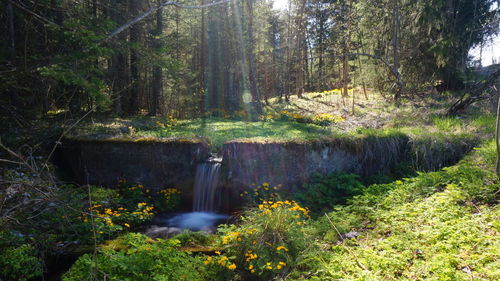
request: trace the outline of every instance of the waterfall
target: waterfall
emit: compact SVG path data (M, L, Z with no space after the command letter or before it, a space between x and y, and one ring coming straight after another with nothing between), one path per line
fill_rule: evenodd
M220 169L222 158L215 155L210 157L207 162L199 164L197 167L196 172L194 187L194 191L193 212L215 212L216 205L215 202L216 190L220 173Z

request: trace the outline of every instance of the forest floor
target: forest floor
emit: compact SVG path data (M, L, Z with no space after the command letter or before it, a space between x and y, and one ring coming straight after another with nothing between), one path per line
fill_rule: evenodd
M484 101L480 104L471 107L466 114L452 117L443 116L446 108L457 98L451 95L442 95L438 98L432 96L401 100L397 104L378 93L368 90L366 97L361 89L355 89L348 98L343 99L337 89L320 93L306 93L300 98L293 94L288 101L280 101L276 98L270 99L258 121L245 121L250 118L242 111L231 114L220 111L211 112L217 117L189 120L180 120L170 117L159 117L139 116L132 118L89 118L77 126L70 134L75 137L89 137L98 139L109 138L192 138L205 137L217 148L227 141L238 139L247 139L259 142L272 141L304 141L342 136L381 135L396 131L411 135L433 134L469 134L477 136L488 136L494 132L494 108L491 101Z

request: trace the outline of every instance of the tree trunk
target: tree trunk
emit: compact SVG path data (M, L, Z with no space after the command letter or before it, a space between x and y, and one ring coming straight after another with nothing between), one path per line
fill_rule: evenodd
M163 76L162 69L161 65L156 64L153 66L152 91L152 98L153 98L151 115L157 115L162 113L162 109L163 87ZM160 51L162 45L160 37L162 33L163 29L163 9L156 10L156 27L153 33L155 37L153 43L157 56L161 56Z
M134 114L139 111L140 85L139 62L138 53L136 48L140 41L141 28L139 24L135 24L130 27L130 42L132 45L130 49L130 73L131 85L129 105L127 112L129 114ZM129 0L129 13L135 16L140 13L141 9L139 1L135 0Z
M399 73L399 36L400 28L399 9L399 5L398 0L394 0L393 9L394 30L393 31L393 63L395 71ZM399 86L396 90L394 97L394 100L397 101L400 99L402 93L401 92L402 90Z
M9 48L10 63L15 66L16 52L15 37L14 16L12 4L9 0L6 0L7 25L8 26L9 40L8 48Z
M201 9L201 18L200 41L200 80L202 87L200 102L199 107L201 116L205 116L205 114L207 107L207 100L206 96L207 92L206 73L207 60L208 58L207 50L206 21L207 15L206 17L205 9ZM201 0L201 4L205 6L206 0Z
M250 90L252 97L253 108L256 114L262 113L262 106L260 102L260 97L257 84L255 69L254 51L253 44L254 46L253 23L253 0L247 0L248 14L249 21L248 28L248 40L247 44L248 48L249 74Z
M123 108L126 103L128 95L128 84L127 80L128 72L127 55L116 43L113 44L116 49L111 58L111 63L110 71L112 83L113 103L114 111L117 115L121 116L124 112ZM124 1L117 1L114 8L110 8L111 0L108 4L109 7L107 11L113 21L118 24L122 24L125 22L124 15L127 14L127 5L125 5ZM117 41L122 42L126 41L126 33L120 33Z
M500 94L499 97L497 107L496 124L495 137L497 152L496 170L496 174L500 176L500 134Z

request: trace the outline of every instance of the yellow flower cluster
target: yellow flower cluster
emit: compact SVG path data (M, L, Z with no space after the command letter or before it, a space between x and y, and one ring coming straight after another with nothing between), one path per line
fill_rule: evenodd
M219 265L227 268L230 270L235 270L237 266L229 260L227 256L221 255L219 256L214 258L210 256L207 257L203 263L206 265L217 263Z
M287 117L291 119L300 120L305 118L305 116L301 114L287 111L288 110L283 110L278 113L282 116L283 116Z
M223 239L223 244L228 244L233 241L236 240L236 241L240 241L242 240L240 236L240 232L229 232L228 235L224 236Z
M127 208L120 207L114 210L111 208L106 208L99 204L95 204L88 208L90 212L95 215L95 220L100 221L111 227L115 226L118 223L114 222L120 217L124 216L128 218L133 215L141 219L144 219L148 217L153 215L153 206L147 206L147 203L142 203L138 203L138 210L131 212L126 209ZM88 216L83 216L83 222L89 222ZM130 227L129 223L123 223L123 226Z
M154 214L153 211L154 207L152 206L147 206L147 203L143 202L142 203L138 203L137 206L139 210L132 212L132 214L137 215L138 215L140 219L144 219L145 217L150 216Z
M275 115L271 114L266 114L264 115L260 115L259 118L260 121L271 121L275 119L276 117Z
M140 184L139 184L132 186L127 189L131 190L139 190L144 188L144 186Z
M320 125L325 126L333 124L339 123L345 120L344 118L338 115L326 113L321 113L313 116L312 119L313 123Z
M335 89L327 90L320 92L308 92L303 95L311 96L315 96L320 94L323 95L336 94L341 95L343 90L344 89L338 89L339 88ZM352 94L353 93L353 89L354 88L350 87L348 89L348 94Z
M282 185L280 184L276 186L272 187L270 185L268 182L264 182L262 185L258 185L258 186L254 188L251 195L256 196L266 196L271 197L268 199L273 199L277 198L278 194L276 193L278 189L282 187ZM247 191L245 191L239 195L242 197L247 195L250 193Z
M181 193L178 189L174 188L168 188L166 189L160 190L159 193L163 195L163 196L167 201L171 199L172 195L178 194L182 194Z
M309 210L306 208L301 207L297 202L293 201L286 200L284 201L265 201L265 200L261 202L263 203L258 205L259 210L263 211L266 214L270 214L273 209L283 208L284 207L292 211L297 211L303 214L304 216L309 217ZM301 216L296 216L297 219Z
M127 212L127 210L123 208L121 208L118 210L113 210L110 208L102 208L102 205L98 204L97 204L90 206L89 211L91 211L97 217L96 220L99 220L105 223L109 226L114 226L114 224L112 218L115 217L119 217L123 214L119 211ZM88 222L88 218L84 216L83 220L84 222Z
M245 253L246 262L250 262L252 260L257 258L258 257L257 254L252 253L252 251L250 250L248 251L246 252L248 253Z
M172 129L176 124L177 126L178 120L176 119L172 116L168 116L166 120L164 122L158 121L156 121L156 125L163 129L168 129L168 130Z
M307 119L306 118L306 116L298 113L292 112L286 110L282 110L277 113L273 114L274 113L268 113L264 115L260 115L259 118L260 121L269 121L281 119L300 121Z
M270 270L277 269L275 270L280 270L287 265L286 264L286 263L282 261L278 262L273 268L273 263L269 262L266 263L266 265L265 269Z

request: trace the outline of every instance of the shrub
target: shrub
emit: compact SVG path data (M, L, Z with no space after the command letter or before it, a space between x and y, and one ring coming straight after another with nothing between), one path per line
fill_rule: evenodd
M83 215L83 221L89 224L93 222L90 217L90 213L94 215L93 221L97 237L101 240L106 237L111 237L115 234L131 227L131 225L136 225L151 220L154 214L152 210L154 207L150 206L146 203L140 201L135 208L129 209L122 207L113 208L109 206L109 208L99 204L92 205L89 209L89 215Z
M364 187L357 175L346 173L334 173L327 176L322 176L317 174L312 177L311 182L304 187L304 191L296 195L298 201L309 207L313 213L318 214L328 210L332 210L335 205L344 204L348 198L360 193Z
M64 274L62 280L67 281L98 280L132 280L136 281L165 280L205 280L204 275L205 269L200 258L192 257L189 253L180 251L176 248L181 244L178 240L162 240L154 241L144 235L136 233L130 233L111 241L101 249L94 259L90 254L82 255L66 274Z
M270 280L276 276L283 275L295 266L300 255L310 244L306 230L306 226L309 219L309 211L293 201L263 201L258 207L249 209L241 216L242 223L238 226L231 225L219 228L219 234L221 235L220 246L223 252L214 257L207 257L204 263L209 266L221 268L222 272L241 275L234 279Z
M22 281L41 276L43 272L42 267L42 263L35 249L30 244L23 244L17 247L12 247L0 249L0 280L17 280Z
M282 186L281 184L274 186L272 186L267 182L262 183L262 184L255 186L251 189L247 191L242 192L240 195L248 206L257 206L260 202L265 201L276 201L280 198L279 194L279 190L280 190Z

